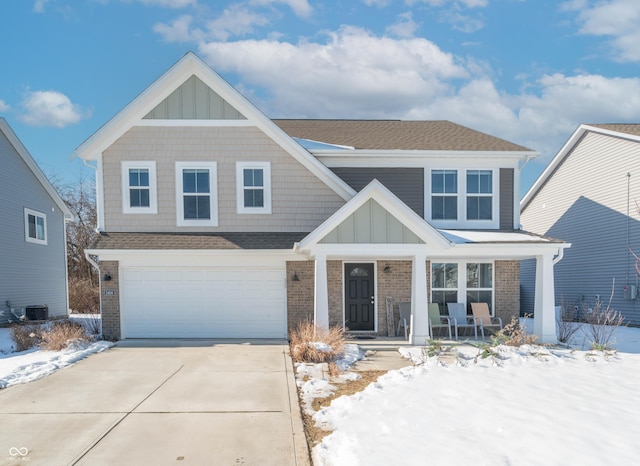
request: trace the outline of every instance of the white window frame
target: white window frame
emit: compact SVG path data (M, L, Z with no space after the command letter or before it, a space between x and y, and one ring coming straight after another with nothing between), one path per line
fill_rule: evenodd
M28 208L24 208L25 239L27 242L44 245L48 245L48 240L47 223L46 214ZM29 233L29 217L30 215L35 217L36 221L36 237L31 237ZM43 218L43 226L44 238L41 239L37 237L37 218Z
M176 189L176 212L177 226L218 226L218 200L217 177L217 162L175 162ZM185 219L184 214L183 169L204 169L209 170L210 219Z
M271 166L270 162L248 162L240 161L236 163L236 182L237 214L271 214ZM244 192L246 188L244 185L244 169L259 169L263 171L263 197L264 203L263 207L246 207L244 204Z
M477 229L499 229L500 222L499 197L499 169L495 168L479 167L467 167L463 168L447 167L442 167L438 166L425 168L425 219L436 228ZM453 170L457 171L457 182L458 186L457 201L458 211L457 220L443 220L433 219L431 209L432 195L441 196L442 194L432 193L431 180L432 171ZM476 170L485 171L492 171L492 191L491 195L492 201L492 220L467 220L467 172ZM477 197L477 194L471 194L472 197ZM488 194L482 194L482 196L488 196Z
M465 260L457 261L450 258L433 258L430 264L430 276L433 277L433 272L434 264L441 263L453 263L457 264L458 270L457 279L458 283L457 294L457 302L464 303L466 310L468 306L467 297L467 291L491 291L492 301L489 305L491 315L495 316L496 283L495 280L495 260L485 260L481 259L475 260ZM467 264L491 264L492 268L492 274L491 278L492 288L467 288ZM432 302L434 291L453 290L448 288L438 288L434 289L432 286L432 280L430 278L429 301Z
M122 195L123 214L157 214L157 192L156 169L156 165L155 161L124 161L121 163ZM131 207L130 198L130 189L132 188L129 184L129 169L147 169L149 173L149 207Z

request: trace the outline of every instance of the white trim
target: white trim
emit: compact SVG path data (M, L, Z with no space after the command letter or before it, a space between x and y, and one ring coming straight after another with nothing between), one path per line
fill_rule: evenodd
M97 219L97 223L96 227L97 231L105 231L105 216L104 189L103 176L104 172L103 163L103 158L101 153L97 160L95 176L96 176L96 201ZM87 162L85 159L85 163Z
M439 229L498 229L500 222L499 198L500 198L499 168L476 167L454 168L441 168L432 167L425 169L424 180L424 201L425 219L435 227ZM431 176L433 171L438 171L443 170L457 171L457 198L458 204L457 220L443 220L433 219L431 215L431 200L432 196L431 187ZM470 195L467 192L467 171L492 171L492 220L467 220L467 199ZM475 197L472 192L472 197Z
M157 214L158 207L157 204L157 188L156 165L156 161L121 161L121 168L122 200L122 210L124 214ZM149 178L149 207L131 207L130 202L129 169L147 169Z
M323 246L318 242L366 202L370 199L374 199L378 203L423 241L431 246L435 245L443 249L452 245L444 236L408 207L375 178L354 197L295 246L296 249L305 250ZM413 248L424 246L425 245L413 244ZM377 244L373 247L385 246ZM350 244L351 247L359 245ZM371 244L366 247L372 248Z
M51 198L63 214L65 222L74 220L74 215L68 207L44 174L26 148L4 118L0 116L0 132L4 134L17 153L22 159Z
M44 245L48 245L48 238L47 221L46 214L24 207L24 212L25 241L32 243ZM36 231L36 237L31 237L29 233L29 216L33 216L35 221ZM37 219L39 218L43 219L43 232L44 238L41 239L37 237Z
M217 178L217 162L175 162L176 190L176 221L177 226L200 226L204 227L213 226L218 226L218 201ZM205 169L209 171L209 187L210 209L210 219L184 219L184 202L183 181L183 169Z
M256 127L255 123L246 119L235 119L231 120L221 119L143 119L131 126L148 127Z
M238 161L236 163L236 201L238 214L271 214L271 166L270 162L260 162ZM263 171L263 207L246 207L244 204L244 191L248 188L244 186L244 169L259 169Z
M346 329L346 291L345 284L346 286L345 264L373 264L374 296L374 306L373 310L374 314L374 330L363 330L362 332L378 332L378 291L377 260L360 260L357 259L353 260L342 260L341 264L342 286L342 327Z

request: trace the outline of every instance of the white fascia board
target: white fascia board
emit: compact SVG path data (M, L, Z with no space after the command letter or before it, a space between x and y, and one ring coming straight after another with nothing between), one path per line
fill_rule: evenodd
M0 132L4 133L9 142L18 154L26 164L37 179L63 214L65 221L74 221L75 217L40 168L29 152L4 118L0 117Z
M540 152L532 151L433 151L411 150L357 150L309 150L312 154L329 167L348 166L382 166L392 166L400 162L409 166L427 163L431 164L435 160L441 160L445 163L449 163L453 160L458 160L473 164L487 160L495 161L502 165L507 161L511 161L511 165L516 166L524 160L529 160L538 156Z
M474 258L515 259L519 260L547 254L559 255L562 250L571 246L571 243L536 243L532 244L528 242L526 243L475 243L459 244L447 251L442 257L468 258L472 259Z
M296 249L305 250L315 245L367 201L373 199L427 244L435 242L441 248L452 246L450 242L437 230L431 226L401 201L383 185L378 180L374 179L353 198L326 220L312 232L296 245Z
M442 255L444 250L424 244L358 244L354 243L344 244L324 244L320 243L312 246L303 251L311 258L318 256L325 256L329 259L354 260L374 260L383 258L396 260L405 259L409 259L417 254L430 256L435 254Z
M147 114L191 76L195 75L242 114L251 125L255 125L344 199L348 200L355 195L355 191L346 183L320 162L282 130L201 59L191 52L189 52L107 123L76 149L73 155L88 160L94 160L105 150L132 127L140 123Z

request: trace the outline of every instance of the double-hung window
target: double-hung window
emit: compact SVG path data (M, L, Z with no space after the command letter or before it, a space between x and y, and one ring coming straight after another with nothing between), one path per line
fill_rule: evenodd
M26 208L24 209L25 231L25 240L29 242L46 245L47 241L46 215L42 213Z
M237 201L237 212L242 214L246 213L271 214L271 187L270 162L236 162L236 169Z
M433 170L431 173L431 216L433 220L456 220L458 217L458 191L457 170Z
M439 304L441 314L447 315L447 303L452 302L458 302L458 263L433 263L431 273L431 302Z
M470 302L486 302L491 310L493 308L494 290L493 263L471 262L461 261L452 263L432 262L431 267L431 302L439 304L441 314L447 315L447 303L454 302L466 302L468 314L471 314Z
M492 195L493 189L492 170L468 170L466 176L466 193L467 191L466 206L467 220L493 220L492 207L493 199Z
M177 226L217 226L217 174L215 162L176 162L176 186Z
M493 263L466 263L466 291L468 308L470 309L470 303L475 302L486 302L491 310L492 309L493 295Z
M133 162L122 162L122 193L123 213L157 214L156 170L155 162L151 161Z

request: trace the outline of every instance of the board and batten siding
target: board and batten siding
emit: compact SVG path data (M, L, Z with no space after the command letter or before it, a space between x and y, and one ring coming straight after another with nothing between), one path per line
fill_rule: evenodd
M525 230L558 238L571 243L571 248L565 250L563 259L555 265L555 281L556 305L563 305L570 311L577 307L581 310L592 308L597 295L606 306L613 289L612 307L624 314L627 323L640 325L640 298L633 300L624 298L623 286L639 284L634 268L635 261L628 248L640 253L640 215L636 207L636 201L640 202L640 144L629 140L588 132L577 144L521 213L521 221ZM535 288L535 261L523 261L521 272L522 310L531 313Z
M105 231L113 232L310 232L342 206L346 202L313 174L257 128L253 127L133 127L103 153ZM218 227L177 227L176 222L176 208L175 161L194 162L217 162L218 204ZM158 214L123 214L122 195L121 165L123 161L156 161ZM272 214L238 214L236 200L236 161L250 161L271 162L271 180Z
M411 168L344 168L331 168L331 170L341 178L355 190L360 191L374 179L379 181L396 196L419 215L424 219L424 169L419 167Z
M65 316L68 312L65 250L64 237L64 219L63 214L36 177L3 133L0 130L0 217L3 223L0 235L0 324L8 322L10 312L7 301L18 311L23 308L34 305L47 305L49 309L49 316ZM47 245L26 242L25 237L24 211L25 207L46 215Z

